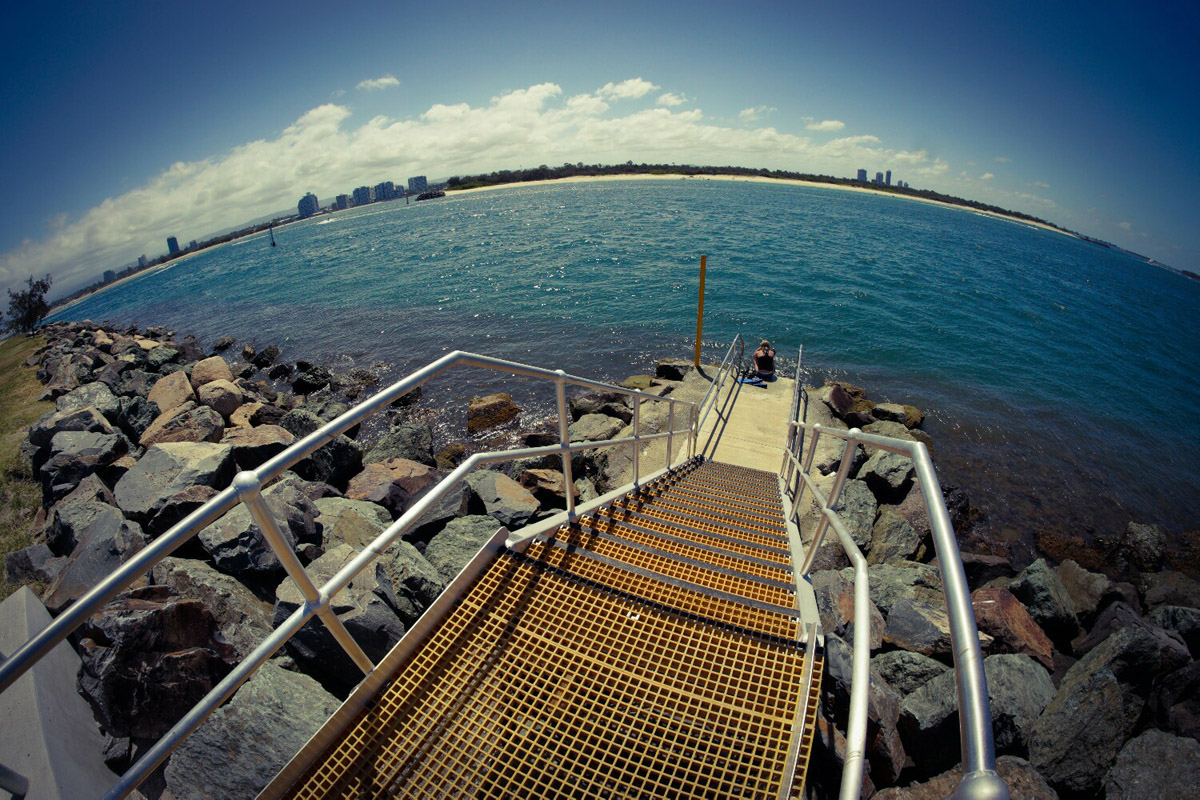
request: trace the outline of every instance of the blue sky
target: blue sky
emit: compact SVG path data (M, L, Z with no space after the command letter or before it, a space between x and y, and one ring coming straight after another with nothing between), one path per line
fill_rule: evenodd
M654 160L768 167L849 176L860 166L927 188L1018 209L1184 268L1200 271L1200 239L1194 188L1200 180L1198 13L1176 3L839 3L602 3L217 3L8 4L0 34L7 65L0 114L0 175L9 202L0 221L0 286L13 286L30 273L53 272L57 290L69 291L143 254L158 255L172 233L184 242L293 205L306 190L326 198L361 183L578 161Z

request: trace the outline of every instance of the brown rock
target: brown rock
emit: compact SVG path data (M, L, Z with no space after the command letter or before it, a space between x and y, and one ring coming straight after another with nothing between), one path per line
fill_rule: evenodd
M1060 580L1070 596L1080 621L1086 626L1093 620L1104 598L1112 592L1112 584L1109 578L1103 574L1086 570L1073 560L1069 559L1060 564L1055 570Z
M474 432L493 427L504 423L516 417L523 409L513 401L511 395L504 393L497 393L487 396L473 398L469 404L468 413L468 432Z
M243 393L235 384L227 380L220 379L205 383L196 391L200 403L215 410L222 418L226 419L243 404Z
M147 399L157 405L159 409L168 410L173 409L189 401L195 400L195 394L187 375L181 371L177 371L163 377L156 382L149 392Z
M1053 645L1045 633L1032 618L1024 607L1008 589L1000 587L978 589L971 594L978 629L994 637L992 652L1009 652L1026 654L1038 661L1050 671L1054 670Z
M1027 761L1016 756L1006 755L997 759L997 771L1008 786L1012 800L1058 800L1058 795L1033 768ZM883 790L874 795L875 800L941 800L952 795L962 776L961 767L957 767L924 783L911 785L905 788L894 787Z
M544 508L566 508L565 481L561 472L547 469L532 469L523 471L518 482L532 493ZM579 495L579 487L572 486L572 494L577 499Z
M392 458L384 461L369 464L349 482L346 492L347 499L370 501L381 505L388 509L394 518L398 518L419 496L440 480L441 474L433 468L412 460L401 458Z
M295 436L285 429L275 425L263 425L255 428L247 427L236 427L228 429L221 440L223 443L232 445L234 459L240 469L251 469L261 464L269 458L280 452L295 441Z
M150 425L139 439L139 444L144 447L169 442L220 442L224 432L224 426L221 417L212 409L205 406L197 406L193 401L188 401L161 414Z
M248 428L253 426L253 418L256 412L263 408L264 404L260 402L249 402L242 405L229 415L230 426Z
M192 368L191 385L197 390L202 386L215 380L233 381L233 375L226 361L219 355L213 356L196 362Z

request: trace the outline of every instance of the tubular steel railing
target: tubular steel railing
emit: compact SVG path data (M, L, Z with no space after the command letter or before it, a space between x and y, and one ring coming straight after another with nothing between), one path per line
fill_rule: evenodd
M865 754L868 691L870 678L869 590L867 562L834 509L850 472L858 445L868 445L910 457L927 507L948 610L958 698L963 775L953 795L956 800L1009 800L1008 788L997 773L989 701L973 607L958 546L932 462L924 443L865 433L858 429L840 430L799 420L801 404L794 396L781 477L791 507L789 522L799 526L804 488L810 489L821 513L800 572L806 576L830 526L853 564L855 617L850 708L840 798L850 800L860 796ZM823 434L846 441L837 473L827 497L820 491L810 473L818 441ZM800 393L798 363L796 391Z
M474 469L482 465L555 454L561 455L567 511L538 524L539 528L578 516L572 490L571 455L581 451L630 445L633 450L632 482L619 491L639 484L639 453L644 442L667 439L666 465L656 476L673 466L672 441L677 433L689 435L689 445L681 461L694 456L702 405L625 388L541 368L457 350L421 368L308 435L254 469L238 473L232 484L164 533L84 595L0 665L0 694L104 605L176 549L242 502L306 600L123 775L104 797L121 798L138 786L194 729L314 616L319 617L357 666L369 677L375 666L331 609L332 598ZM456 367L475 367L554 382L559 418L560 444L498 452L476 453L460 464L321 587L314 583L287 542L260 493L264 485L335 438L434 377ZM619 393L633 398L633 435L618 440L569 442L566 385ZM668 402L668 430L654 434L640 435L640 405L642 401ZM677 431L674 427L676 406L683 406L688 413L689 427ZM717 375L730 368L733 343Z
M701 416L695 428L697 433L702 429L710 413L720 402L720 395L726 381L741 373L744 353L744 341L739 333L731 343L709 387L699 405ZM722 418L727 419L727 413L741 385L735 382L730 384L730 390L721 409L718 413L718 422L713 427L701 451L701 455L707 458L711 458L720 440L724 427L719 423ZM734 357L735 347L738 352Z

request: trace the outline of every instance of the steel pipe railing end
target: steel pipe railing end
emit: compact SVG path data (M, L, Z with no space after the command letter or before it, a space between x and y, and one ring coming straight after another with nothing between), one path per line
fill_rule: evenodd
M1004 780L994 770L982 770L964 775L951 797L955 800L1010 800L1010 792Z

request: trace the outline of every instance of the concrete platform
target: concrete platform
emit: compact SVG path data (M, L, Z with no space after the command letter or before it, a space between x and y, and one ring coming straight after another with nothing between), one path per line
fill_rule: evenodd
M787 421L793 397L794 383L792 379L780 378L763 388L745 384L734 384L733 401L729 407L725 406L728 393L722 393L721 401L711 414L701 430L698 446L703 446L716 425L722 427L720 441L712 458L720 462L777 473L781 467L787 431Z

